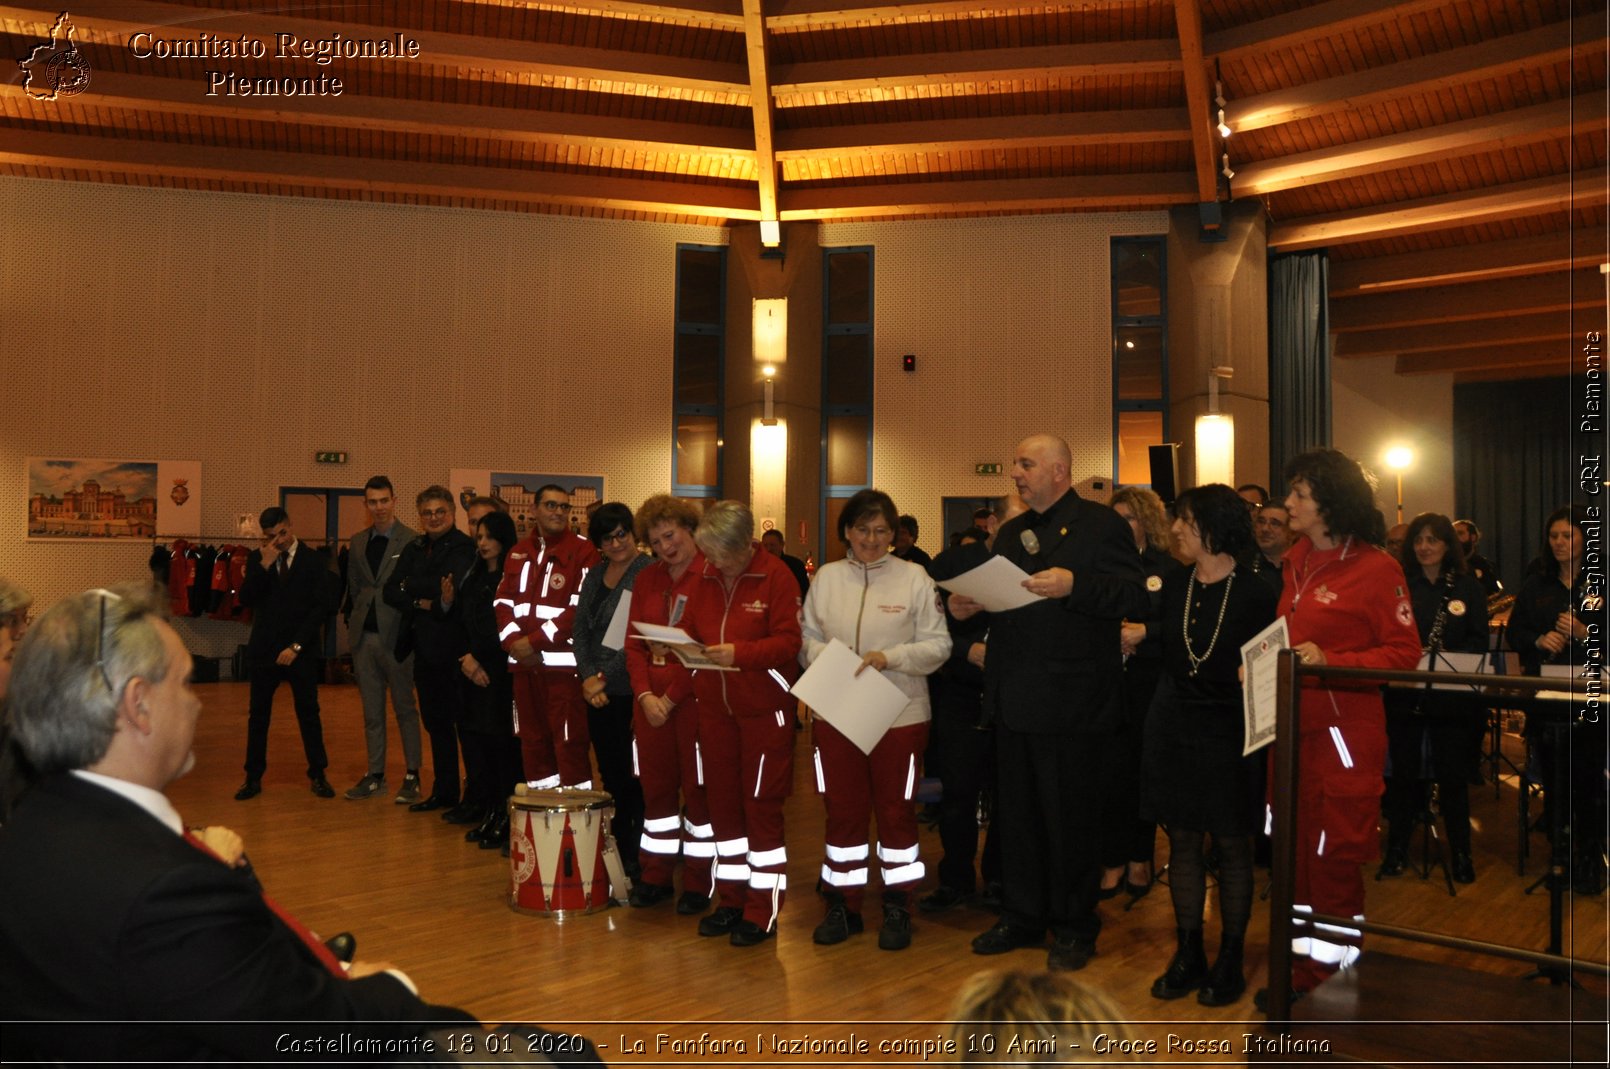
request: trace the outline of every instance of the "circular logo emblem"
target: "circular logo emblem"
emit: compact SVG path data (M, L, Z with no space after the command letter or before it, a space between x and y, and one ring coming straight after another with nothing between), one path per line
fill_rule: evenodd
M1399 601L1396 608L1396 616L1400 624L1407 627L1411 627L1415 624L1410 604L1406 601Z
M1465 615L1467 607L1463 600L1455 599L1449 602L1448 606L1448 610L1450 614L1457 617Z
M566 584L566 578L564 574L556 571L550 578L550 587L556 591L563 590Z
M53 56L47 66L45 80L56 96L70 96L86 91L90 81L90 67L76 48Z
M1154 575L1149 575L1146 580L1146 589L1150 592L1156 592L1161 590L1163 584L1160 576Z
M513 875L514 883L525 884L536 870L535 844L528 826L529 818L523 818L527 826L520 828L515 835L517 850L511 850L511 856L516 858Z

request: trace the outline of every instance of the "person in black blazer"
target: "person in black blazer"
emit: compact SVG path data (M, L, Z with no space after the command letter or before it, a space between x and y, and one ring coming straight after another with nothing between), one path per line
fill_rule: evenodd
M246 780L234 797L243 801L259 795L266 764L268 735L274 696L281 682L290 684L313 793L326 799L335 795L324 774L328 761L324 744L317 687L320 662L321 626L335 611L337 580L323 552L298 542L285 509L275 506L261 511L259 522L264 535L262 548L249 553L238 600L253 611L253 621L247 647L250 670L250 690L245 767Z
M1109 507L1081 499L1071 486L1071 454L1063 439L1039 434L1018 444L1011 476L1028 511L1001 526L992 549L1030 574L1023 586L1044 600L992 616L984 668L984 711L997 727L997 816L1002 832L1004 906L1000 923L974 940L974 953L992 954L1043 944L1048 925L1054 937L1047 968L1066 970L1082 968L1094 952L1101 921L1096 911L1100 879L1101 772L1121 714L1121 620L1142 618L1149 609L1142 570L1129 526ZM979 607L968 598L952 598L952 612L959 616Z
M189 835L163 790L194 765L192 746L201 703L190 687L191 657L163 616L153 589L93 592L66 598L38 620L19 651L10 705L18 745L39 775L0 836L0 1001L6 1006L6 1055L56 1062L175 1064L195 1060L279 1060L273 1043L293 1020L297 1039L415 1042L432 1021L474 1021L461 1010L423 1002L407 978L387 965L357 962L346 967L264 894L243 858L228 863Z

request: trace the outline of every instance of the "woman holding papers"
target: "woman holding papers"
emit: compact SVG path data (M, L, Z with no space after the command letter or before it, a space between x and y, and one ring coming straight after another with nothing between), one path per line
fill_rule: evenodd
M1279 608L1287 621L1292 649L1304 664L1393 669L1414 669L1422 653L1402 566L1379 548L1385 537L1385 523L1374 502L1374 480L1354 460L1333 449L1316 449L1294 457L1284 469L1290 490L1285 503L1296 540L1283 560L1284 582ZM1377 824L1386 746L1383 706L1378 685L1365 681L1302 679L1294 896L1296 908L1337 916L1363 918L1364 886L1361 865L1375 858L1378 847ZM1293 942L1293 991L1306 992L1358 958L1363 932L1349 927L1299 926Z
M628 636L626 658L634 700L633 742L644 803L644 820L639 856L641 871L629 895L630 906L643 909L665 901L674 893L673 872L679 852L683 858L683 893L675 905L679 915L703 914L713 892L714 839L699 767L697 705L690 672L665 647ZM635 577L629 621L674 627L684 625L687 605L706 564L693 539L700 517L696 506L663 493L647 499L636 513L636 537L653 551L656 559Z
M1170 849L1169 882L1177 926L1178 951L1151 989L1157 999L1175 999L1199 988L1198 1001L1207 1006L1231 1005L1246 989L1242 968L1243 943L1253 896L1253 838L1261 811L1257 765L1263 754L1244 756L1240 647L1275 620L1277 593L1236 560L1252 546L1251 518L1243 500L1228 485L1214 484L1185 491L1179 498L1173 530L1178 546L1192 564L1164 575L1160 613L1162 671L1146 723L1141 815L1167 826ZM1206 892L1205 840L1211 834L1217 849L1221 925L1220 951L1210 971L1205 957L1203 927Z
M698 924L700 936L728 935L733 946L750 947L771 938L786 891L786 852L782 806L792 787L795 700L789 692L800 647L800 589L787 565L753 541L754 521L749 509L736 501L721 501L707 510L694 537L706 557L683 625L717 667L696 671L693 684L699 700L699 740L717 855L716 885L721 905Z
M588 521L588 539L603 557L603 566L590 569L580 587L572 634L582 695L587 704L589 733L603 785L613 798L615 811L612 827L626 872L635 879L640 874L638 856L644 818L643 791L633 770L632 714L633 692L623 649L603 644L622 597L633 589L634 580L651 560L639 552L630 507L616 501L599 506Z
M836 728L833 708L821 709L813 727L818 788L826 807L826 859L821 873L829 909L812 936L817 944L835 944L864 929L861 912L871 859L867 836L869 817L876 814L883 893L883 920L877 945L884 950L900 950L910 945L910 893L924 877L912 798L919 775L919 758L926 746L930 711L926 677L945 663L952 645L936 589L924 569L890 554L898 513L888 494L868 488L852 497L841 512L838 530L850 553L819 570L804 607L802 663L813 664L836 638L860 659L852 674L876 669L908 698L868 753L848 737L852 727Z
M1387 729L1392 773L1386 780L1383 808L1389 823L1388 844L1377 878L1401 875L1407 864L1409 841L1416 812L1425 809L1427 802L1422 756L1429 739L1431 764L1451 854L1449 874L1455 881L1469 884L1476 878L1471 851L1469 781L1477 772L1481 743L1486 726L1485 708L1470 695L1418 688L1413 690L1389 689L1386 694ZM1449 517L1425 512L1412 520L1405 535L1400 561L1405 573L1421 644L1433 659L1433 671L1447 668L1435 660L1441 652L1484 654L1489 646L1485 589L1469 571Z

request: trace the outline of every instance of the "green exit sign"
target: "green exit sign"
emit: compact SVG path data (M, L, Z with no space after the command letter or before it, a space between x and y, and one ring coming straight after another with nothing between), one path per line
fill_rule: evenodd
M1003 473L1003 464L999 463L980 463L975 465L975 474L984 475L997 475Z
M343 451L320 451L315 453L315 460L317 463L340 464L346 463L349 455Z

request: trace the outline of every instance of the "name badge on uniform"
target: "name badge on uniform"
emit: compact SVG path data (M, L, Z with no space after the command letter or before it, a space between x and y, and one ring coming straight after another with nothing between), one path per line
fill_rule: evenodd
M1448 610L1451 615L1458 617L1463 616L1467 610L1466 604L1462 600L1454 599L1448 603Z
M683 616L687 604L688 598L686 594L678 594L675 598L669 613L668 625L673 627L678 626Z
M1156 575L1149 575L1146 580L1146 589L1150 592L1156 592L1161 590L1163 583L1161 577Z

